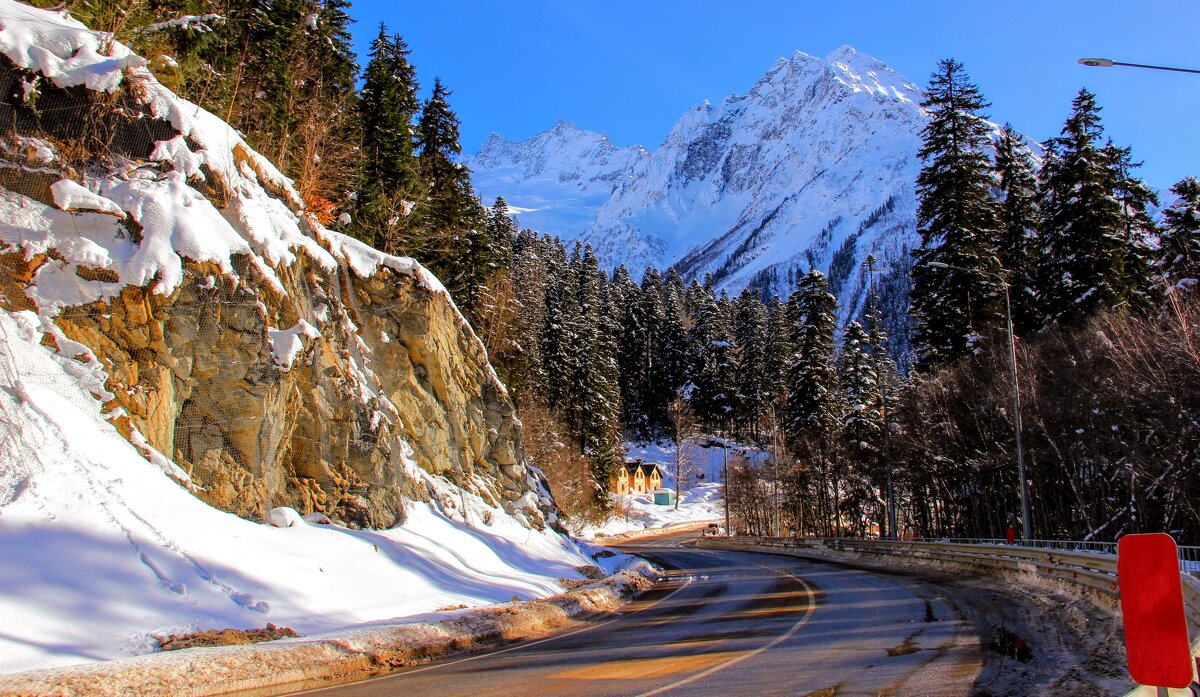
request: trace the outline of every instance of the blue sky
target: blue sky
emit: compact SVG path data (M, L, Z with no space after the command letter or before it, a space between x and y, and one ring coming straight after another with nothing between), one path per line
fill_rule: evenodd
M1200 175L1200 76L1125 68L1087 68L1074 62L1084 56L1200 69L1200 0L1123 1L889 2L862 0L850 3L768 0L610 0L585 2L576 0L439 0L435 2L356 0L352 7L356 45L362 63L381 20L408 42L421 84L427 89L438 75L454 93L450 104L460 116L463 150L473 153L493 130L513 141L528 137L564 118L588 129L606 132L616 145L641 144L653 150L685 109L706 99L716 102L731 93L745 93L776 59L798 50L822 57L844 43L877 58L923 86L941 57L958 58L993 105L989 114L1038 140L1057 134L1081 85L1096 92L1107 134L1146 163L1141 175L1154 186L1165 189L1185 175Z

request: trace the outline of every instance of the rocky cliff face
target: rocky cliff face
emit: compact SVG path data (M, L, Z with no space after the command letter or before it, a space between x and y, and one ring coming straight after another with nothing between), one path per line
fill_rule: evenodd
M224 123L169 93L121 44L109 45L70 19L54 19L54 40L36 41L47 14L7 1L5 25L0 31L0 85L16 95L33 82L38 104L0 105L0 182L0 308L37 311L58 352L77 357L82 375L99 376L91 391L104 401L112 422L149 457L171 459L188 474L197 495L218 508L257 520L272 506L286 505L358 526L387 527L403 521L404 499L424 499L450 489L428 485L429 477L441 477L539 526L553 513L553 503L523 457L520 423L483 347L436 279L411 259L391 257L324 228L308 213L286 179ZM66 105L98 118L50 118Z

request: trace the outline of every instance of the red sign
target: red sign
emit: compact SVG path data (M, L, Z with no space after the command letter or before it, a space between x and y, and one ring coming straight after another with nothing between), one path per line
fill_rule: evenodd
M1121 538L1118 544L1118 576L1129 672L1136 683L1149 686L1184 688L1192 682L1192 666L1176 544L1167 533L1128 535Z

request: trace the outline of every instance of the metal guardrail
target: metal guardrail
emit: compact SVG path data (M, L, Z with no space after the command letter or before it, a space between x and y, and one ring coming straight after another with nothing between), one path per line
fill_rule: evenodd
M1030 540L1021 542L1020 546L1027 547L1117 555L1117 544L1113 542L1058 540ZM1178 546L1180 570L1200 578L1200 546ZM1012 546L1006 540L993 538L915 538L913 542L943 542L950 543Z
M1018 542L1019 546L1027 547L1081 551L1110 554L1116 554L1116 543L1095 541L1051 540L1038 539ZM1003 539L995 538L913 538L914 542L943 542L963 544L984 544L1013 546Z

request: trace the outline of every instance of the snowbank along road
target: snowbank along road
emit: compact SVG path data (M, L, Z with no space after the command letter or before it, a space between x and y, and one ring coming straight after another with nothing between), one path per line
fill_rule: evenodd
M645 555L672 569L669 580L616 615L558 636L475 655L450 659L359 683L317 690L306 694L331 696L416 695L635 695L964 695L972 693L985 663L976 629L937 588L919 579L874 573L768 554L690 549L676 546L696 533L683 533L632 543L625 550Z

